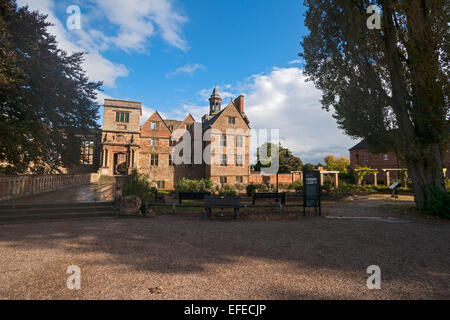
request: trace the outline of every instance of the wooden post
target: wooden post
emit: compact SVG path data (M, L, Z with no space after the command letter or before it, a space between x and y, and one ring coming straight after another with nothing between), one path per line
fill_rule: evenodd
M378 184L377 176L377 172L374 172L373 175L374 182L374 186L377 186Z
M361 185L360 174L360 172L359 171L355 171L356 173L357 185Z
M334 176L334 184L337 189L339 185L339 180L338 173L335 173Z
M386 171L386 185L389 186L390 186L390 172L388 171Z
M324 182L324 173L323 175L322 171L320 171L320 185L323 186Z

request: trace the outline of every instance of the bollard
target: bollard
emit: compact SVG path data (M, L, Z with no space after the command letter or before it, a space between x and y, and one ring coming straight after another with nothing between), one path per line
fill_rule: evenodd
M176 205L174 202L172 207L173 211L173 214L177 213L176 212Z

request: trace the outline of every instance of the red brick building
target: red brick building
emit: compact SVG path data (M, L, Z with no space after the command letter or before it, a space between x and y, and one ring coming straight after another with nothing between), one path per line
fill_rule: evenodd
M368 167L379 170L377 175L379 183L380 181L386 182L386 172L382 169L403 169L405 168L399 161L395 153L391 152L383 154L374 154L369 152L365 141L362 141L350 149L349 148L350 156L350 166L352 170L356 169L358 167ZM396 171L394 170L389 173L391 179L399 179L400 177L401 171ZM446 158L445 156L443 167L446 168L450 168L450 153L448 152ZM373 184L373 176L371 175L364 178L369 182ZM447 178L450 173L446 170Z

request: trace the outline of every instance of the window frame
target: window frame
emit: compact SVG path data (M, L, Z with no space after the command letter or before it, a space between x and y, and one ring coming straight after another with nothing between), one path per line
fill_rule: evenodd
M160 154L154 153L150 155L150 165L153 167L155 167L159 166L159 155Z
M235 159L235 163L236 167L243 167L244 165L244 159L243 155L237 154ZM238 159L242 160L239 163Z
M227 136L226 134L222 134L220 137L220 146L222 147L226 147L227 145Z
M220 166L223 167L227 167L228 165L228 161L227 156L226 154L222 154L220 161Z

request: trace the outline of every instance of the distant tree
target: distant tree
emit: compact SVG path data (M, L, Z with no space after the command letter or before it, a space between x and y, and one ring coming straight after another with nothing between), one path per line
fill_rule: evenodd
M303 171L306 172L310 172L316 170L316 166L310 163L308 163L303 166Z
M98 127L97 123L99 106L96 102L96 92L102 84L89 82L85 72L82 68L84 53L69 54L57 48L56 38L47 32L49 24L44 16L37 12L30 12L27 7L18 8L15 0L1 0L0 5L0 161L8 164L7 173L23 173L32 164L31 169L37 172L51 172L62 166L70 166L79 163L81 141L76 135Z
M290 150L281 146L281 143L278 147L279 157L279 173L289 173L293 171L302 171L303 164L300 158L293 155ZM256 171L261 171L261 168L265 167L269 167L272 163L277 147L274 143L265 143L258 148L257 157L257 162L253 169ZM267 157L260 158L260 151L262 151L262 155L267 155Z
M347 168L350 164L350 163L349 159L345 157L335 158L334 156L330 155L326 157L325 156L324 162L325 160L327 170L332 171L338 171L342 173L347 173Z
M426 209L431 204L432 198L430 190L435 189L444 194L443 158L449 146L448 120L450 115L449 91L450 43L448 21L450 21L450 2L446 0L405 1L401 0L304 0L307 7L305 23L310 32L302 42L304 51L301 55L305 61L305 73L323 93L322 104L326 110L333 110L339 126L351 137L364 138L372 152L396 151L400 155L412 178L417 207ZM381 30L369 30L367 9L371 4L380 7Z

